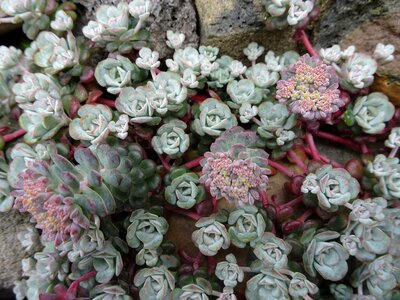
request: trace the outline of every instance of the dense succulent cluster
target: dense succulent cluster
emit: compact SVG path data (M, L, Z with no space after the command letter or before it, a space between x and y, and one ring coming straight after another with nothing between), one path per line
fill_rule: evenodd
M400 144L399 112L385 93L368 91L379 65L394 60L394 45L378 44L372 54L357 52L354 46L344 49L337 45L315 51L303 30L318 11L314 0L265 0L268 29L296 26L295 40L303 43L309 53L301 56L296 52L275 53L256 43L251 43L243 50L247 63L219 53L214 46L184 47L185 35L168 30L165 44L174 51L172 57L163 59L146 44L152 9L159 4L149 0L120 1L115 5L100 5L93 19L82 29L83 37L74 26L76 5L70 2L59 4L52 0L2 0L0 4L0 23L23 23L22 29L33 42L25 46L0 46L0 122L0 205L0 213L14 209L28 213L33 225L16 234L22 245L32 255L22 260L22 276L14 285L17 300L88 299L149 300L325 299L398 299L400 259L399 231L400 163L397 154ZM319 152L314 137L343 145L361 154L348 162ZM23 135L23 142L12 142Z

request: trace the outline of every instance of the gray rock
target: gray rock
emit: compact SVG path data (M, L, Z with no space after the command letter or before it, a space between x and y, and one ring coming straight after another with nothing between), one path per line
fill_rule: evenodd
M21 278L21 260L33 254L33 252L27 253L22 247L17 237L17 233L24 230L32 225L30 224L28 214L22 214L16 211L12 211L5 213L0 213L0 289L5 288L10 288L13 286L13 282Z
M150 26L151 38L150 40L151 48L159 52L162 59L173 54L172 50L167 47L165 42L166 38L166 32L169 30L182 32L187 36L184 44L196 47L198 46L199 38L197 31L197 21L195 9L191 0L154 0L153 19ZM118 0L74 0L73 2L80 4L85 8L85 17L81 17L80 20L81 26L84 26L89 20L94 19L94 15L98 7L103 4L111 5L115 5L122 1Z

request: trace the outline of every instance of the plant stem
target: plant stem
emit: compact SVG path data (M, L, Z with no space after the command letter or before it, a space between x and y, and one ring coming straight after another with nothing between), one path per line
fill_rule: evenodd
M308 145L309 146L311 151L311 156L314 158L312 159L320 160L320 156L314 141L313 135L311 133L307 132L306 135L306 141Z
M115 108L115 101L113 100L106 99L102 98L98 98L100 99L97 99L96 103L102 104L108 106L112 108Z
M9 142L22 136L27 132L23 129L19 129L14 132L3 136L3 139L5 143Z
M295 173L284 166L270 159L269 158L268 163L269 165L277 170L278 170L289 177L292 177L296 175Z
M297 197L290 201L280 205L277 207L276 208L277 211L282 210L284 208L289 207L293 207L300 203L302 203L303 197L303 195L301 195Z
M240 267L241 270L246 273L252 273L253 272L250 267Z
M211 200L212 205L213 209L212 208L212 213L216 213L218 210L218 206L217 199L216 197L212 197Z
M257 117L252 117L251 120L256 124L261 127L262 125L261 121L256 118Z
M14 17L3 17L5 18L0 18L0 24L9 23L15 24L14 21Z
M265 208L268 204L269 200L268 202L268 198L267 195L265 191L262 191L260 194L263 207Z
M313 47L309 39L308 38L307 34L305 33L304 29L298 29L297 32L299 39L299 41L301 41L310 55L318 57L319 56L318 54Z
M194 263L195 262L195 258L191 257L193 256L188 255L184 249L182 249L178 250L179 257L180 256L185 260L190 263Z
M397 146L393 149L392 149L388 157L391 158L395 157L399 148L399 146Z
M150 72L153 80L157 77L157 73L156 73L155 69L151 69Z
M75 296L78 288L81 282L82 282L96 275L97 273L97 271L92 271L80 277L72 283L68 289L67 294L71 294L71 295Z
M296 165L300 167L305 174L306 174L308 173L308 169L304 162L301 159L296 153L296 152L291 149L287 152L290 159L291 158L296 164Z
M304 212L297 220L303 223L314 213L314 209L312 208L310 208Z
M157 153L160 160L164 168L168 171L169 171L171 167L166 160L162 155Z
M320 154L319 153L320 159L321 161L327 164L331 164L333 167L338 168L343 168L345 167L341 164L337 162L330 159L324 155ZM309 148L302 146L303 150L308 154L311 155L311 150Z
M321 138L326 139L330 141L342 144L354 150L360 150L360 146L357 144L351 141L326 132L317 131L313 134L316 136Z
M178 213L178 214L186 216L192 219L197 221L198 220L202 217L196 213L187 210L181 209L179 208L167 203L166 202L163 206L166 210L171 212Z
M217 263L215 257L211 256L208 256L207 259L207 272L210 274L214 274L216 267Z
M195 159L184 164L183 166L188 168L190 169L196 167L200 164L201 160L205 159L204 158L204 156L200 156Z

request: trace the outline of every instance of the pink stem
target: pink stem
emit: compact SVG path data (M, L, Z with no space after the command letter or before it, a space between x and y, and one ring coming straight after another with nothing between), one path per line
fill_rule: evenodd
M351 141L326 132L317 131L313 134L316 136L321 138L326 139L330 141L342 144L354 150L360 150L360 146L357 144Z
M299 29L299 34L300 40L304 45L306 49L311 56L314 56L319 57L318 53L316 52L311 43L307 35L303 29Z
M185 260L188 262L193 263L197 260L196 259L187 254L185 250L184 249L180 249L178 252L179 256L180 256Z
M162 155L158 154L158 156L164 168L169 171L171 167L170 166L166 160Z
M22 129L19 129L14 132L9 134L8 134L4 136L3 137L4 142L6 143L18 138L22 136L26 133L26 131Z
M200 264L202 261L204 257L204 255L200 252L199 252L195 259L195 261L193 263L193 267L196 271L199 268Z
M263 207L265 208L268 204L269 200L268 202L268 197L265 191L262 191L260 194Z
M269 165L277 170L278 170L283 173L289 177L292 177L296 175L295 173L284 166L270 159L269 158L268 163Z
M309 173L308 172L308 169L304 162L301 159L291 148L288 152L288 156L300 167L305 174Z
M201 156L197 158L184 164L183 166L188 168L192 168L197 167L204 158L204 156Z
M207 272L210 274L214 274L214 272L216 268L217 263L215 257L211 256L208 256L207 259L207 264L208 264L207 268Z
M202 217L196 213L186 210L178 208L174 206L167 203L166 202L163 206L166 210L171 212L178 213L178 214L186 216L192 219L197 221L198 220Z
M293 207L300 203L302 203L303 197L303 195L301 195L292 200L286 203L282 204L277 207L276 208L277 211L282 210L284 208L289 207Z
M68 289L67 293L75 296L78 288L81 282L82 282L96 275L97 273L96 271L92 271L80 277L72 283Z
M113 100L106 99L102 98L98 98L96 102L100 104L102 104L108 106L112 108L115 108L115 101Z
M310 208L302 214L298 219L298 221L302 222L303 223L314 213L314 209L312 208Z
M306 139L307 143L309 146L311 151L311 155L314 159L319 160L320 160L320 156L314 141L313 135L311 133L307 132L306 135Z
M218 206L217 199L216 197L212 197L211 199L213 210L212 208L212 213L216 213L218 210Z
M331 164L333 167L338 168L343 168L345 167L341 164L335 161L330 159L324 155L320 154L319 153L320 159L321 161L327 164ZM311 154L311 150L309 148L302 146L304 147L302 147L307 154Z

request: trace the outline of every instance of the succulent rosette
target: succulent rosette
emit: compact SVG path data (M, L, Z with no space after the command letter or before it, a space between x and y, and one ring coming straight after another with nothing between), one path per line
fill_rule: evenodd
M332 295L338 300L342 300L351 299L351 297L353 294L353 288L344 284L330 284L329 288Z
M117 285L101 284L94 287L94 288L91 292L92 299L95 300L132 300L132 297L128 295L126 290L119 286Z
M182 156L186 152L189 147L190 142L188 133L187 135L184 131L187 127L186 123L180 120L176 119L172 119L165 124L160 127L157 131L157 135L153 136L151 143L155 151L159 154L166 154L172 158L177 158Z
M289 284L289 294L295 299L307 299L307 298L309 294L313 295L317 293L319 290L317 286L314 283L310 282L304 274L297 272L292 275L292 278Z
M140 288L139 295L140 299L145 300L158 300L169 299L171 296L171 294L175 287L175 279L173 275L167 268L163 267L155 267L151 268L146 268L141 270L137 272L134 279L134 283L136 287Z
M357 180L350 175L345 169L338 168L334 168L330 165L324 165L313 173L310 173L304 180L301 189L302 192L308 197L315 195L318 201L319 207L327 211L333 212L338 210L339 206L342 206L350 202L356 198L360 191L360 186Z
M149 267L153 267L156 266L159 260L159 257L161 253L161 249L159 248L153 249L149 249L143 248L137 253L135 261L139 266L145 265Z
M261 193L265 190L268 179L269 170L267 169L268 159L268 154L263 150L256 147L258 139L257 135L251 131L246 131L240 127L235 127L224 132L210 147L211 152L205 153L204 158L201 162L203 168L200 182L205 184L210 190L211 195L219 199L223 197L239 206L246 204L254 204L255 200L261 200Z
M304 267L308 274L314 277L318 272L325 280L338 281L344 278L348 271L348 266L347 261L349 257L348 253L342 245L331 240L337 239L340 235L339 233L332 231L326 231L322 233L316 234L309 244L306 251L303 256Z
M236 246L240 248L244 248L247 244L254 245L263 235L267 226L267 216L263 211L258 209L254 206L248 205L243 205L243 206L232 211L229 215L228 220L228 224L231 225L228 230L232 243Z
M273 150L278 149L282 151L286 151L292 147L299 131L296 126L297 122L296 116L294 114L290 114L287 106L279 103L275 103L268 101L261 103L258 109L258 113L261 123L257 128L257 132L265 143L267 147Z
M109 124L113 117L111 109L107 106L100 104L87 104L78 109L78 114L79 118L76 118L71 121L69 128L69 133L72 138L76 140L81 140L88 141L94 145L102 143L106 139L110 132L109 128Z
M358 98L357 99L351 112L354 117L355 121L361 128L365 133L372 134L377 134L383 130L386 126L385 123L392 119L395 111L394 105L390 102L388 98L385 94L379 92L375 92Z
M97 81L101 86L106 87L108 92L112 94L118 94L122 88L127 86L131 86L135 83L142 81L147 77L147 72L140 69L135 65L127 58L119 55L117 55L116 58L108 58L102 61L96 66L95 73L95 77Z
M173 171L172 171L167 181L167 186L165 190L165 199L170 203L184 209L190 209L195 205L201 202L205 199L206 193L204 188L199 182L199 175L193 172L189 172L183 168L179 168Z
M263 92L268 92L265 90L274 85L278 82L279 78L279 73L271 70L266 64L262 63L259 63L247 69L245 73L246 77L254 83L256 87L257 87L263 90ZM258 92L261 90L255 90Z
M288 256L291 251L292 247L288 243L281 239L276 237L273 233L265 232L263 235L255 244L253 252L258 259L262 261L262 262L266 268L270 268L278 270L287 267L288 261Z
M198 229L192 233L192 240L199 249L202 254L208 256L213 256L217 254L220 249L227 249L230 244L230 240L229 235L225 226L221 223L216 220L215 217L204 217L197 221L195 225Z
M239 81L231 81L227 86L227 92L230 97L231 101L226 102L232 108L238 109L241 105L245 103L254 104L259 104L262 99L262 90L256 87L252 81L248 79L243 79Z
M371 85L374 79L374 75L377 69L377 62L373 58L368 55L360 53L355 53L350 56L342 66L340 73L341 77L340 85L345 89L353 93L358 91Z
M226 256L226 261L221 262L217 264L215 272L215 274L218 278L224 282L225 287L229 287L233 288L239 283L237 282L242 282L244 278L244 273L237 264L237 262L236 257L232 254L230 254Z
M208 82L207 82L210 87L215 88L221 88L223 87L231 81L234 80L234 76L230 68L231 64L234 60L230 56L224 55L223 55L215 61L215 62L218 67L219 68L212 68L212 71L209 72Z
M312 120L327 119L333 113L337 112L345 103L340 97L340 92L338 88L338 78L333 67L326 65L322 60L315 56L311 57L307 54L301 57L298 61L284 70L281 75L281 80L278 81L277 86L276 99L283 103L287 103L290 111L308 120Z
M180 289L176 289L174 292L174 299L185 300L207 300L209 299L208 294L209 296L212 292L212 288L211 284L207 280L200 277L201 278L196 278L195 283L190 284L186 285Z
M233 127L237 125L237 119L232 113L228 106L222 102L216 99L209 98L202 102L199 108L199 112L195 114L195 119L192 125L192 129L198 134L202 136L207 135L214 137L220 136L222 132Z
M11 210L12 206L13 206L14 198L11 194L11 188L8 182L7 177L8 166L1 152L0 154L0 212L5 212Z
M246 290L245 295L247 300L256 300L260 299L273 300L283 299L288 300L290 299L288 288L289 281L286 277L275 271L270 269L263 269L260 274L256 275L247 281Z
M149 212L147 212L143 209L139 209L132 213L130 219L130 224L127 230L127 235L126 239L129 246L133 248L137 248L141 246L146 249L154 249L158 248L161 244L163 240L163 235L167 232L168 228L168 224L165 218L161 217Z

